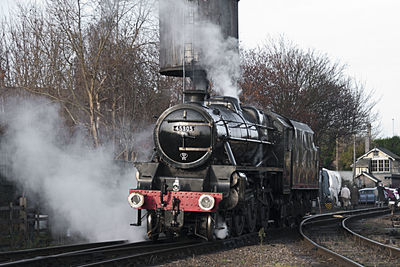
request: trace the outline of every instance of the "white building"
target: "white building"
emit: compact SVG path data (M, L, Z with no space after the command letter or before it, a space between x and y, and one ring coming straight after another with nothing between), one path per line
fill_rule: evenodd
M363 155L357 159L356 164L355 182L360 186L371 187L375 187L377 183L382 182L384 186L396 187L400 187L400 158L399 156L384 148L376 147Z

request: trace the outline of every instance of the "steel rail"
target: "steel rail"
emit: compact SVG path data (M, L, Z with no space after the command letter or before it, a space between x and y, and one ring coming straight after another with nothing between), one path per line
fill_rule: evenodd
M182 258L191 256L234 248L246 245L255 244L259 242L258 233L252 233L238 237L222 240L217 240L212 242L208 242L201 240L187 240L179 242L169 242L161 243L147 242L147 245L138 246L134 243L111 246L104 248L99 248L87 249L80 251L67 252L67 253L38 257L0 264L0 266L94 266L119 266L123 265L136 266L142 266L164 262L169 260Z
M383 250L388 252L389 256L395 256L400 257L400 248L387 245L361 235L351 230L345 223L349 223L354 220L358 220L364 218L368 218L373 216L377 214L384 214L389 213L392 211L390 210L384 210L382 211L378 211L365 214L360 214L351 216L347 218L342 221L342 226L347 232L353 236L354 240L376 249Z
M82 265L78 265L81 267L96 266L146 266L168 261L168 260L182 258L190 256L219 251L235 248L247 245L252 245L258 243L258 233L252 233L250 234L244 235L237 237L228 239L212 241L204 241L200 243L186 246L179 246L156 251L142 253L135 255L111 259L111 260L100 261Z
M90 243L86 243L71 245L52 246L48 247L41 248L20 250L0 252L0 264L9 261L14 261L29 258L40 256L44 256L56 254L60 253L71 252L79 250L97 248L103 247L123 244L129 242L126 240L120 240L118 241L110 241Z
M321 214L310 217L302 221L299 227L299 231L305 242L310 246L315 248L318 254L330 257L337 261L340 266L355 266L359 267L364 266L357 262L323 246L317 243L307 236L304 232L304 227L315 224L324 224L329 221L340 221L346 218L342 216L349 216L353 214L364 213L378 210L382 210L382 208L368 208L364 209L357 210L336 212L334 213Z
M117 245L87 249L45 256L39 256L32 258L9 262L0 264L0 266L57 266L59 265L76 266L80 264L88 263L101 260L128 255L136 254L156 250L161 250L167 247L176 246L176 244L171 242L165 242L155 243L151 241L144 241L146 242L129 243ZM184 241L178 244L186 246L199 242L198 240L194 241Z

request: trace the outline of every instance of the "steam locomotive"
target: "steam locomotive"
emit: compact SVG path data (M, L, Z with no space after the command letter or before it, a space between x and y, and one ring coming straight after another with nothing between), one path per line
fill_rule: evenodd
M318 190L318 150L313 141L313 132L310 127L303 123L289 119L269 110L264 111L251 106L240 105L236 98L228 97L207 97L199 91L185 91L186 102L172 107L161 114L155 126L154 132L155 154L150 162L136 163L137 189L131 189L128 199L129 203L134 209L138 209L138 220L135 225L141 225L141 210L147 210L147 234L150 240L156 240L161 233L170 236L193 234L208 240L215 238L215 231L226 225L231 236L237 236L245 232L254 232L262 227L266 228L273 224L280 226L294 224L311 209L312 200L317 198Z
M190 233L208 240L214 239L214 231L226 226L231 235L241 235L244 231L252 232L262 227L266 228L273 223L277 225L292 224L311 209L311 201L318 196L318 151L313 141L313 131L306 124L292 120L268 110L264 111L251 106L241 106L236 98L219 96L208 97L209 75L204 64L205 50L209 49L206 41L213 43L220 39L205 35L204 25L217 25L223 38L238 39L238 0L215 0L211 1L193 0L161 0L160 8L160 73L167 76L182 77L191 79L192 87L184 87L184 103L170 108L163 112L156 123L154 131L155 154L150 162L136 163L137 189L131 189L128 199L131 206L138 210L138 220L134 225L141 225L141 210L147 210L147 234L150 239L155 240L162 234L173 236Z

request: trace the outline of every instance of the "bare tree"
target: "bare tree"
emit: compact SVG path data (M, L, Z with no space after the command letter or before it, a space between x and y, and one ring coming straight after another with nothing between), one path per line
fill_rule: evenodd
M44 10L34 6L21 7L17 17L3 24L4 37L0 45L0 63L3 68L7 65L6 80L9 86L19 87L34 93L43 95L61 103L66 116L71 125L84 125L92 136L94 145L112 140L123 150L129 149L134 133L155 120L153 116L158 114L171 103L171 98L165 92L175 87L174 79L162 78L158 73L158 21L152 12L156 0L49 0Z
M314 131L317 143L324 148L322 153L330 153L329 149L334 145L337 138L344 138L364 130L367 124L375 115L372 110L376 103L372 101L372 92L368 93L363 85L346 76L344 72L345 67L337 63L332 63L327 56L318 53L312 50L305 51L280 38L278 42L271 41L269 44L253 50L243 51L243 78L241 82L243 93L243 99L264 108L269 108L290 118L308 123Z

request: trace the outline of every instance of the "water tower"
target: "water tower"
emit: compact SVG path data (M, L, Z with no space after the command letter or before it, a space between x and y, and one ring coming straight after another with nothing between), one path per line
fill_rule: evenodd
M209 84L206 71L202 65L202 57L207 46L207 42L213 42L204 32L210 23L219 27L224 38L233 37L238 39L238 0L160 0L160 73L167 76L184 77L190 77L193 85L191 88L184 88L185 101L201 101L207 93Z

